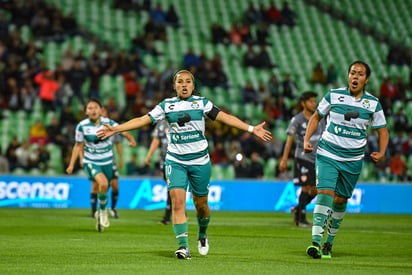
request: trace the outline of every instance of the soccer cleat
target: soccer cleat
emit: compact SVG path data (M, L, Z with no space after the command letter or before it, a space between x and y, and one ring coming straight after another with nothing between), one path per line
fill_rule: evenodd
M208 254L209 246L207 237L203 237L205 238L199 238L198 241L198 251L200 255L205 256Z
M298 224L298 226L304 228L311 227L311 225L308 221L304 220L302 222L301 220Z
M332 244L327 242L323 244L322 250L322 254L321 258L324 259L329 259L333 256L331 256Z
M306 251L308 255L315 259L319 259L321 258L320 245L318 243L314 242L311 243L313 244L309 246Z
M104 227L102 226L100 217L99 212L101 211L96 211L94 214L94 216L96 220L96 229L98 232L102 232L104 231Z
M100 224L104 227L108 227L110 226L110 222L108 217L108 213L107 209L103 210L100 210L99 213Z
M171 221L169 220L164 219L158 222L161 224L166 225L167 225L171 224Z
M175 254L178 259L185 259L189 260L191 259L191 255L189 249L185 247L179 247L178 250L175 251Z
M111 210L110 208L110 213L111 217L115 218L113 219L118 219L119 217L116 209L112 208Z

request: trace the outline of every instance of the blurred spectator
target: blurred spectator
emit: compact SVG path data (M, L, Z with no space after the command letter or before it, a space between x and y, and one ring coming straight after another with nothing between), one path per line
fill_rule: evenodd
M16 152L17 148L19 148L21 144L16 136L13 136L7 148L6 153L6 157L8 160L10 167L10 171L13 171L17 166L17 157Z
M58 117L54 116L51 119L49 124L46 128L48 137L50 142L56 145L61 146L64 144L64 137L61 130L62 126L59 123Z
M10 172L10 166L9 162L7 158L3 153L0 147L0 174L6 174Z
M136 153L133 153L130 160L126 163L126 172L128 176L147 175L151 175L152 173L150 167L143 164L139 164L138 162L137 155Z
M229 44L230 40L230 38L228 32L224 29L222 25L216 22L214 22L211 27L211 39L213 44L220 44L218 43L225 44Z
M264 173L264 169L261 158L257 152L252 152L250 156L249 173L248 177L251 178L259 179L263 178Z
M241 89L242 99L242 103L247 104L251 103L257 105L259 102L259 98L258 94L251 81L249 80L247 80L244 87Z
M39 144L39 143L46 144L49 142L49 139L46 126L43 124L42 120L36 120L36 122L30 127L29 136L29 143L32 144L36 143Z
M226 150L222 141L215 143L215 146L210 155L211 159L213 165L227 166L230 162L229 156L227 154Z
M406 162L401 154L401 152L397 151L396 151L394 155L392 157L389 164L391 175L391 176L394 180L401 181L407 181L408 179Z
M282 5L281 12L281 20L282 24L287 26L292 27L296 25L296 14L290 7L288 2L286 1L284 1Z
M20 90L21 98L22 96L22 105L23 109L27 114L31 114L33 110L33 107L37 98L37 93L33 86L32 80L29 78L24 78L24 83Z
M379 90L380 96L380 100L384 111L386 115L391 115L392 113L392 107L393 103L398 97L398 93L395 85L394 85L389 77L385 77L381 85Z
M39 98L41 99L43 110L43 114L47 113L49 111L54 111L55 109L55 94L57 93L59 86L58 82L54 79L53 71L47 70L46 71L40 72L36 75L34 79L35 83L39 85Z
M82 88L88 76L87 71L82 68L82 64L80 59L75 59L73 66L67 73L67 81L70 85L71 88L73 92L73 96L69 98L69 100L68 104L71 105L74 98L75 97L77 98L79 103L84 107L85 101Z
M123 118L128 117L128 113L131 111L131 107L132 107L136 99L137 95L141 93L142 91L141 84L138 79L136 71L131 70L127 73L123 74L125 93L126 105L124 109L123 110L121 117Z
M274 24L279 27L281 26L282 22L282 17L281 12L276 6L275 2L272 0L271 0L268 8L266 11L266 19L269 24Z
M235 178L248 178L249 176L250 167L249 165L249 161L244 154L240 153L237 153L235 157L234 164L233 163L235 174Z
M43 172L46 172L49 167L50 156L50 152L48 152L46 145L47 144L42 143L38 143L36 150L34 153L33 158L36 158L31 161L33 162L32 166L39 169Z
M268 89L270 94L273 98L276 98L281 95L281 84L278 79L276 74L272 73L274 74L271 74L269 81L267 84Z
M251 25L255 24L260 23L263 19L262 15L258 9L256 9L253 2L249 2L248 8L246 10L243 15L243 22L246 24Z
M312 72L311 79L311 83L316 84L325 84L326 80L326 76L323 69L321 62L317 62L315 66L313 67Z
M167 24L175 28L178 27L179 27L179 17L173 4L170 4L167 11L166 12L165 19Z
M33 166L32 167L33 161L33 155L31 151L30 150L30 145L28 141L24 141L15 151L16 159L16 168L21 168L27 171L29 171Z
M332 64L330 64L327 70L326 81L327 84L336 85L337 83L338 77L338 73L335 66Z
M20 93L19 89L18 84L15 78L9 78L7 82L10 95L8 103L8 109L10 109L12 111L17 111L21 109L21 100Z
M236 23L232 23L231 27L229 32L230 42L235 45L239 45L242 44L242 36L240 32L240 28L238 24Z
M190 47L186 52L183 57L183 66L184 68L189 70L192 67L198 68L201 67L202 63L202 62L199 56L195 54L193 48Z
M408 118L405 113L403 107L400 107L397 111L392 117L393 122L394 126L394 130L398 132L399 131L408 131L409 127Z
M290 73L286 73L282 82L282 92L283 96L290 99L294 99L297 88L298 88Z
M265 45L261 45L258 52L256 56L256 60L255 67L257 68L264 69L268 69L275 68L276 66L276 65L272 63L270 55L268 51L268 49Z
M257 55L252 45L248 45L247 48L246 52L243 55L243 66L248 67L257 67Z
M269 28L267 23L265 22L260 22L257 27L256 30L255 37L256 35L256 43L259 45L264 46L272 44L268 42L269 34Z

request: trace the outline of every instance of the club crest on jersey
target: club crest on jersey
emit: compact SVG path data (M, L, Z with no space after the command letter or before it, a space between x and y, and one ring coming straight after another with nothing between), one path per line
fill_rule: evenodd
M369 100L367 99L366 99L362 102L362 106L365 108L369 109L371 105Z
M194 109L199 109L200 106L198 102L197 101L193 101L191 104L191 107Z

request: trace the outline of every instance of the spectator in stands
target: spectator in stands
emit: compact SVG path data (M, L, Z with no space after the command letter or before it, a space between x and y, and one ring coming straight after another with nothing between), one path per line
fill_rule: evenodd
M321 62L317 62L315 66L313 67L312 71L311 80L310 82L314 84L320 84L324 85L326 82L326 76L323 69Z
M10 166L9 162L7 158L3 153L0 147L0 174L8 174L10 171Z
M175 8L173 4L170 4L166 12L165 19L167 24L175 28L179 27L180 23L179 22L179 17Z
M10 167L10 171L13 171L17 166L17 159L16 152L17 148L19 148L21 144L16 136L13 136L7 148L6 153L6 157L9 163Z
M379 89L380 96L380 100L382 104L382 106L386 115L390 115L392 112L392 106L394 102L394 101L398 99L398 93L395 85L394 85L389 77L385 77Z
M281 83L280 83L276 74L272 73L267 84L268 89L271 96L271 97L276 98L281 95Z
M212 164L215 165L219 165L225 167L230 163L230 161L229 156L228 156L223 142L221 141L220 141L216 143L215 146L210 155Z
M41 143L46 144L49 142L49 138L48 136L47 129L42 120L38 119L30 128L29 135L29 143L32 144L36 143L37 144Z
M398 181L407 181L408 179L407 167L406 162L400 151L396 151L392 157L389 164L392 179Z
M265 17L267 21L269 24L273 24L279 27L281 26L282 22L282 16L281 12L276 6L275 2L272 0L271 0L269 6L265 12Z
M194 50L190 47L184 55L183 58L183 66L185 69L189 69L193 67L197 68L201 67L202 63L202 62L199 56L195 54Z
M261 46L266 46L271 44L272 43L268 42L269 34L269 28L267 23L265 22L260 22L257 27L255 33L256 39L256 43Z
M338 73L334 64L330 64L327 70L326 77L326 84L335 85L337 85L338 75Z
M43 110L43 114L47 113L49 111L55 111L55 95L57 92L59 88L59 86L58 82L54 79L54 75L52 71L48 70L47 70L40 72L36 75L34 79L35 83L39 85L39 98L41 99Z
M82 63L81 59L76 58L74 61L73 67L67 72L67 80L70 85L73 92L73 96L69 98L69 100L68 104L72 105L72 101L74 97L76 97L78 101L78 103L82 106L84 106L85 102L85 100L83 94L83 85L85 82L88 76L88 74L86 70L82 68Z
M33 84L32 80L28 77L24 79L24 83L22 87L20 88L20 92L22 100L22 108L27 114L31 114L32 113L34 104L37 97L37 93L33 85Z
M246 104L250 104L251 103L256 105L259 104L259 100L258 102L259 97L257 91L250 80L247 80L244 87L241 89L242 97L242 103Z
M125 107L122 112L121 117L128 117L128 112L130 112L131 108L134 103L136 99L138 94L142 93L142 89L140 81L138 80L136 71L132 70L127 73L123 74L125 93L126 106Z
M263 45L260 45L259 50L256 56L255 67L261 69L271 69L276 67L276 65L272 63L271 59L267 46Z
M12 111L16 111L20 110L22 105L21 103L21 99L19 87L17 82L15 78L9 78L7 82L10 96L8 102L8 109Z
M257 55L254 49L253 45L249 44L246 51L243 55L243 66L248 67L257 67L257 61L256 63L257 57Z
M294 99L295 94L298 87L297 86L290 73L286 73L282 82L282 95L287 98L292 99Z
M246 10L243 14L243 22L248 25L252 25L260 23L263 19L262 15L258 9L255 6L253 2L249 2L249 4Z
M285 25L289 27L292 27L296 25L296 14L290 7L288 2L286 1L285 0L282 4L281 13L281 19L282 25Z
M230 43L230 38L228 33L220 23L216 22L214 22L211 26L211 40L213 44L221 44L219 43L226 45Z
M32 155L33 160L32 161L32 167L40 169L40 171L45 172L48 170L49 166L50 157L50 153L47 149L46 144L45 144L41 142L37 144L37 147L35 151Z
M393 122L395 131L408 131L410 127L408 120L408 118L405 113L403 107L400 107L397 111L392 117Z
M232 25L229 32L230 42L235 45L241 45L243 41L242 40L242 36L240 32L240 26L236 23L232 23Z
M249 160L244 154L240 152L235 155L234 165L233 163L235 174L235 178L239 178L241 179L248 178L250 173L248 172L250 171Z
M15 151L16 159L16 168L21 168L25 170L25 171L29 171L33 166L33 161L34 159L32 154L30 150L30 144L28 141L24 141Z
M250 156L249 170L249 174L248 176L249 178L262 179L264 174L264 167L262 163L262 160L258 152L252 152Z
M56 145L61 146L64 144L64 137L62 134L62 130L61 132L62 125L59 124L59 121L57 117L55 116L53 116L50 121L49 125L46 126L47 136L48 134L49 140L50 142Z

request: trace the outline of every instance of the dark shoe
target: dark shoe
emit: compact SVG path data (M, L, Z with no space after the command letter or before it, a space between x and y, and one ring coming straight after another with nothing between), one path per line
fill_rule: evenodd
M318 243L314 242L311 243L313 244L309 246L306 251L309 256L315 259L319 259L321 258L320 245Z
M191 255L189 249L185 247L179 247L178 250L175 251L175 254L178 259L185 259L189 260L191 259Z
M166 220L164 219L159 222L160 223L164 225L168 225L172 223L171 222L170 220Z
M331 257L332 244L327 242L323 244L322 251L322 259L330 259Z
M302 222L301 220L298 224L299 227L308 228L306 227L311 227L311 225L308 221L304 220Z

